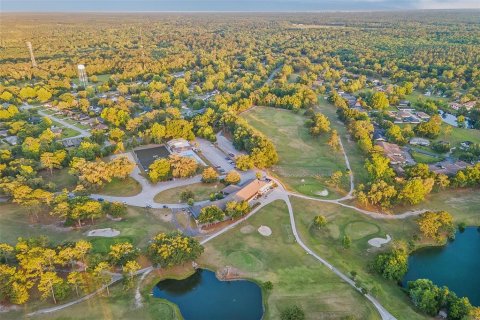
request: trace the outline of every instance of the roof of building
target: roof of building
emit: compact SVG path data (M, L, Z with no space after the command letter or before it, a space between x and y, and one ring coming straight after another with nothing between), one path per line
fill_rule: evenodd
M459 171L464 169L469 166L469 164L463 161L450 162L448 161L444 161L429 165L430 170L438 174L454 175Z
M247 201L249 200L257 194L261 188L268 184L268 182L261 180L255 179L249 183L244 186L241 190L236 193L235 197L240 200L243 200Z
M190 147L190 143L186 140L181 138L177 139L173 139L167 142L167 145L172 148L183 148Z
M224 194L231 194L236 192L240 190L242 188L236 185L230 185L226 187L220 191Z
M377 141L376 144L382 148L384 150L385 156L389 158L393 164L406 162L406 158L405 153L398 145L391 143L390 143L383 141Z
M428 139L417 137L413 137L415 138L410 139L409 143L412 144L426 145L430 145L430 141Z

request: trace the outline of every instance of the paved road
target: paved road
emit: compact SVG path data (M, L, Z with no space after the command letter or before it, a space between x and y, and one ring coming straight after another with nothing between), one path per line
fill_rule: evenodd
M197 175L193 177L184 179L177 179L170 181L160 182L156 184L151 184L148 179L141 175L141 171L137 164L130 175L134 179L138 181L142 187L142 191L138 194L134 196L124 197L126 196L111 196L99 194L91 194L90 197L94 199L102 198L103 199L110 202L123 202L128 205L140 207L145 207L149 205L153 208L162 208L167 205L170 208L185 208L190 207L185 203L157 203L153 200L156 194L166 190L178 187L185 186L201 182L201 175ZM255 178L255 172L252 170L244 172L238 172L241 174L242 182ZM134 163L136 161L130 152L122 154L116 155L113 157L125 156ZM195 202L196 205L201 205L209 202L209 200Z
M52 115L48 114L41 110L37 110L39 115L46 117L61 124L66 127L76 131L79 132L79 135L70 138L66 138L66 139L77 138L90 137L91 135L89 131L80 128L67 122L64 120ZM29 104L24 104L23 106L22 104L22 109L28 110L29 109L35 108L38 106L27 105Z
M293 209L289 197L289 193L284 189L282 184L274 178L278 185L276 192L276 199L279 199L285 201L287 205L289 213L291 228L297 243L301 246L303 250L320 262L328 268L343 280L353 287L358 291L361 292L361 289L356 286L354 281L347 276L327 261L318 255L305 244L300 237L296 228L296 226ZM396 320L396 318L387 311L374 297L369 294L363 295L374 305L383 320Z

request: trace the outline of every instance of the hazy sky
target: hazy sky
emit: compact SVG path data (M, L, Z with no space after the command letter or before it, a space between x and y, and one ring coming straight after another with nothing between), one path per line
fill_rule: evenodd
M63 11L124 11L128 12L143 11L238 11L263 12L268 11L272 12L285 11L319 11L380 10L438 9L456 9L475 8L480 9L480 0L205 0L97 0L0 0L0 11L32 11L36 12Z

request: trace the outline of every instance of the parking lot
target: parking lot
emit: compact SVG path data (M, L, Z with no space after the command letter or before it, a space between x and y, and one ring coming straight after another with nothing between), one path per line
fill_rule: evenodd
M209 141L203 139L197 138L196 140L198 147L202 154L217 170L222 175L235 168L235 164L230 162L232 160L226 160L227 157L233 160L228 154L226 154Z

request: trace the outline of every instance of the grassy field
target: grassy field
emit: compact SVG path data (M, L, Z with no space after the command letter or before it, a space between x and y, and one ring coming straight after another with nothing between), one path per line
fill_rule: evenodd
M64 168L58 169L53 170L53 175L51 175L49 170L43 170L38 173L47 182L53 182L56 186L56 190L62 190L65 188L70 191L74 189L77 183L77 177L74 176L68 173L69 168Z
M314 138L309 134L308 130L305 126L305 117L287 110L262 107L257 107L243 114L250 124L262 132L272 140L276 148L279 155L279 163L272 168L273 173L279 176L284 183L290 188L302 193L314 196L326 188L330 191L330 197L337 197L342 193L330 187L325 182L334 171L339 170L345 171L346 168L343 156L340 152L336 153L326 144L328 136Z
M75 241L81 239L87 239L84 233L90 230L101 228L113 228L120 231L120 236L115 238L87 237L94 244L94 250L98 252L104 252L113 241L122 240L128 240L138 246L142 246L146 245L150 237L160 232L173 230L173 225L170 221L171 217L171 212L167 209L146 209L134 207L129 207L127 216L124 220L118 222L105 219L97 222L93 225L78 229L60 228L54 224L59 220L50 217L46 214L41 215L43 224L37 223L32 221L25 208L13 204L3 203L0 207L0 242L15 243L18 237L22 237L26 238L30 237L47 236L53 244L61 243L65 241Z
M202 183L197 183L186 186L178 187L166 190L159 193L154 197L154 201L158 203L174 203L181 202L180 195L181 191L191 191L195 194L194 200L197 201L208 200L210 194L220 191L226 186L218 181L217 183L208 183L210 184Z
M264 319L279 319L279 312L288 305L296 304L301 306L304 310L308 319L340 319L347 316L352 316L356 319L379 319L378 315L371 304L359 293L343 282L329 270L304 252L295 242L289 221L288 213L285 203L278 201L265 207L247 221L225 234L220 236L206 244L205 252L199 261L201 265L214 269L226 266L237 268L242 277L262 281L271 281L273 285L273 290L263 296L266 301L266 314ZM257 232L257 228L262 225L268 225L272 230L272 236L264 237Z
M411 239L416 232L415 219L397 220L375 220L349 209L332 204L315 202L296 198L292 198L292 203L295 214L297 228L302 239L307 245L321 256L346 273L356 271L361 282L391 313L399 319L424 319L424 317L413 310L407 297L394 282L387 281L377 275L368 272L368 263L375 257L377 249L371 248L367 242L370 238L379 237L385 237L387 233L394 239L398 240L402 239L406 240ZM313 219L318 213L327 217L328 223L325 229L320 231L311 227ZM343 249L342 242L344 235L348 235L352 241L351 249Z
M135 307L134 294L133 290L125 290L120 282L110 287L110 296L100 295L94 298L59 311L52 313L35 317L35 319L44 320L71 320L114 319L146 319L179 320L183 319L178 314L178 308L174 305L165 300L157 299L147 296L145 298L145 303L139 308ZM28 311L24 311L2 314L2 319L7 320L31 319L23 315Z
M446 123L442 123L442 128L441 133L439 137L432 141L448 141L453 146L458 146L461 142L465 141L469 141L480 144L480 130L472 129L460 128L454 127ZM453 129L449 135L444 134L446 127L450 127Z
M114 178L111 182L107 184L98 192L105 195L116 196L123 196L127 197L132 196L139 194L142 190L140 183L131 177L127 177L126 179L122 180Z
M360 149L355 141L351 140L348 133L344 123L338 120L336 113L336 107L331 104L321 96L319 96L319 105L318 110L324 114L329 118L331 123L331 127L336 130L341 138L344 145L345 151L348 156L354 177L357 183L363 183L367 182L368 178L368 174L364 167L365 156Z
M444 210L453 214L456 222L464 222L468 225L475 226L480 226L480 202L479 189L457 189L455 190L446 190L428 195L425 201L415 206L409 206L408 208L400 207L395 208L394 212L402 212L406 210L424 209L435 210Z
M435 157L418 152L414 151L410 151L410 153L414 160L418 163L422 163L429 164L438 162L442 160L443 159L439 157Z

